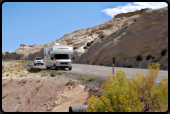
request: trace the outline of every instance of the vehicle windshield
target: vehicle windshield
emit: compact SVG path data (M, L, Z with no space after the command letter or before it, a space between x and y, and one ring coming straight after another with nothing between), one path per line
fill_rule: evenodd
M54 57L56 59L69 59L69 55L67 54L55 54Z
M42 60L42 58L36 58L36 60Z

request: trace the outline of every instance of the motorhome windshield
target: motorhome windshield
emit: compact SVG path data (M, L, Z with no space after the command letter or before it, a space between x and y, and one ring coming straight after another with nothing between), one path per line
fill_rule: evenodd
M55 59L69 59L69 55L67 54L56 54L54 55Z

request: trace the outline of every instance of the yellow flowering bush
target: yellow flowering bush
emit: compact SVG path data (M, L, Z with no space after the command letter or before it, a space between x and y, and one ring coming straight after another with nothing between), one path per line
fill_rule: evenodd
M145 77L143 71L138 71L138 76L134 77L128 82L126 80L126 76L124 72L125 71L119 70L121 71L117 71L116 75L108 75L107 81L102 84L102 88L104 88L104 91L102 96L98 98L97 96L91 96L88 101L88 106L86 111L89 112L134 112L159 111L157 112L163 111L167 111L168 107L168 78L164 78L162 82L158 85L155 84L156 79L160 69L160 64L158 63L150 63L148 66L148 73Z
M104 88L104 90L103 94L99 99L97 96L93 96L93 94L91 98L89 98L88 103L87 112L135 112L142 111L141 105L142 105L140 101L139 101L137 96L137 92L134 91L133 88L130 87L129 84L126 80L125 73L121 70L116 73L116 75L112 75L112 76L109 75L106 82L102 84L102 88Z

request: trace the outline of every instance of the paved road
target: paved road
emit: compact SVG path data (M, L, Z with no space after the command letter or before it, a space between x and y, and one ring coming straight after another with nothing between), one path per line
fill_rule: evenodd
M92 75L106 77L110 74L112 73L112 67L104 66L94 65L78 64L72 64L72 69L70 72L68 69L64 69L66 70L62 72L64 72L76 74L88 75ZM138 70L142 70L144 73L145 75L145 77L148 72L148 70L146 69L130 68L118 67L114 67L114 73L115 73L119 70L123 70L125 72L127 80L130 80L132 77L132 75L136 76ZM163 78L168 78L168 71L162 70L160 70L156 80L155 83L158 84L159 84L161 80L162 81ZM46 69L45 65L39 65L35 66L33 65L33 61L28 61L27 59L27 62L29 62L31 66L36 67L34 68Z

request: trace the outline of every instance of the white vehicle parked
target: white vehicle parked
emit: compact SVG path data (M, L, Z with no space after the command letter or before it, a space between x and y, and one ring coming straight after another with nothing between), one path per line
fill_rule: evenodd
M34 60L34 65L38 64L42 64L43 65L44 64L44 60L40 57L36 57Z
M69 68L67 69L72 70L72 66L71 55L72 54L74 53L73 46L69 45L60 45L59 43L55 43L55 45L51 45L51 46L44 47L44 60L46 68L48 69L53 67L62 69Z

